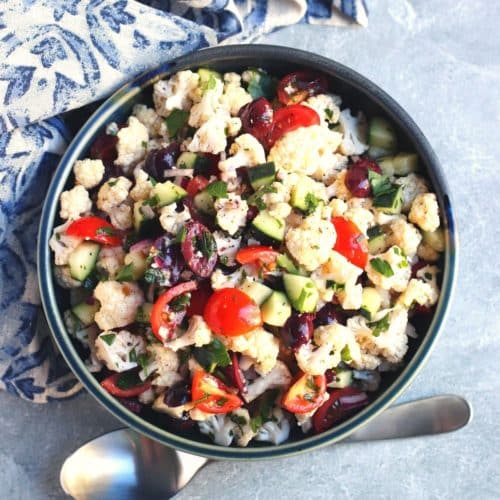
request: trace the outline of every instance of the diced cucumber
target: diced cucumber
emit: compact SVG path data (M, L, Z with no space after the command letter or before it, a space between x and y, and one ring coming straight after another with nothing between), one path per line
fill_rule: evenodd
M144 275L148 267L147 258L142 252L129 252L124 259L124 263L126 266L131 265L132 269L132 276L133 280L137 280L141 279Z
M283 281L286 293L293 307L300 312L314 312L319 299L319 293L312 279L308 277L285 273L283 276Z
M190 152L184 152L179 155L179 156L176 163L176 167L180 169L194 169L196 163L198 159L198 155L196 153Z
M381 305L381 297L375 288L369 287L365 287L362 292L362 296L361 313L369 320L371 320L374 314L380 309Z
M100 308L99 302L95 301L91 304L84 302L78 304L72 308L73 314L79 319L82 324L86 327L94 323L94 318L95 314Z
M276 171L274 162L269 162L249 168L247 169L249 181L253 189L256 190L262 186L270 184L275 180Z
M292 260L288 255L284 254L279 254L276 261L277 265L282 268L289 273L294 274L300 274L300 271Z
M209 193L205 191L201 191L194 196L193 202L195 207L200 211L208 215L215 215L216 213L214 206L214 198Z
M367 234L368 238L368 250L371 255L375 255L383 252L387 248L386 235L380 226L375 226L368 229Z
M134 223L134 227L137 232L141 232L147 225L148 222L155 219L156 215L152 207L144 201L138 201L134 203L133 215Z
M386 119L382 117L373 117L370 121L369 125L368 142L371 147L389 152L394 152L397 147L397 140L396 133L392 124Z
M272 289L263 284L246 278L239 288L242 291L251 298L259 305L263 304L270 296L273 292Z
M89 241L84 241L77 246L70 255L68 261L71 277L79 281L85 280L93 270L96 264L100 248L99 244Z
M284 325L287 320L291 315L292 311L290 304L287 297L284 293L277 291L273 291L269 298L265 301L261 307L262 318L265 323L274 326L280 327Z
M400 213L403 205L403 189L401 185L392 184L390 189L374 197L373 202L373 206L377 208L380 211L391 214L396 214Z
M385 149L383 148L379 148L372 146L370 146L368 150L368 155L372 158L376 159L377 161L382 157L390 157L390 155L395 151Z
M199 82L199 86L203 93L209 90L214 90L216 87L216 80L222 80L220 73L206 68L198 68Z
M345 369L335 368L335 380L327 384L329 388L335 388L339 389L347 387L352 385L353 379L353 375L351 370Z
M146 302L141 306L138 309L136 314L135 321L139 323L148 324L150 323L151 314L153 306L152 302L151 304Z
M285 233L286 225L284 220L276 218L272 216L265 210L263 210L254 218L252 222L252 226L258 231L268 237L278 241L282 241L285 237Z
M377 159L377 162L380 167L382 171L383 175L389 176L393 176L394 174L394 157L392 156L384 156Z
M187 195L187 191L170 181L167 181L163 183L158 183L153 187L152 194L156 197L158 201L157 206L162 207L170 204L182 199Z
M263 70L256 68L249 68L244 73L244 78L247 83L247 90L254 100L260 97L265 97L269 100L272 100L275 96L277 82L276 78L272 77Z
M301 176L298 182L292 187L290 195L290 205L303 211L309 211L314 209L317 205L319 201L314 194L314 181L306 176Z
M377 162L381 168L384 175L391 176L395 175L398 176L403 176L418 170L418 156L414 153L400 153L394 156L385 156L378 159Z
M438 229L432 232L424 231L422 233L423 237L423 241L436 251L439 252L443 252L445 249L445 240L444 233L442 229Z

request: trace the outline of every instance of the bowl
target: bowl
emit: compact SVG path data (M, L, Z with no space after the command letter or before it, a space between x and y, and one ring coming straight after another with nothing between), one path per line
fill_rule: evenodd
M342 440L384 410L407 388L427 359L443 325L453 291L457 265L457 236L450 197L439 162L425 136L404 110L386 93L366 78L343 65L318 55L290 48L266 45L234 45L203 50L162 65L141 75L124 86L103 103L84 125L69 146L55 173L46 198L41 219L38 244L38 264L39 282L44 310L55 341L69 366L90 394L124 424L152 439L187 452L218 459L256 459L282 457L308 451ZM52 258L48 244L53 228L57 224L58 200L70 178L74 162L86 156L90 144L110 121L121 122L128 116L133 105L148 99L154 82L180 70L207 66L218 71L238 71L248 67L261 67L277 75L305 69L322 72L329 77L331 87L343 97L343 103L370 113L384 114L394 123L407 146L417 152L436 193L441 210L446 243L441 294L431 323L418 345L409 351L407 363L402 371L383 378L386 384L377 398L368 406L345 422L321 434L307 437L292 436L290 440L280 445L258 445L246 448L227 448L212 444L200 434L192 437L177 435L149 422L128 410L103 389L85 366L64 325L62 315L68 294L55 286L51 263Z

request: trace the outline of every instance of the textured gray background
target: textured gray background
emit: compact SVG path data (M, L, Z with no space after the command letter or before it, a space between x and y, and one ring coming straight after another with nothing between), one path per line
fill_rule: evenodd
M369 29L351 29L302 26L289 28L264 38L266 42L297 47L331 57L362 73L386 90L409 112L430 140L443 164L455 203L461 241L458 285L450 316L433 355L402 400L407 400L440 393L459 393L469 398L475 409L475 418L467 428L450 435L389 442L339 445L294 458L262 463L215 463L204 469L177 498L184 499L240 498L337 499L500 499L500 383L499 260L497 256L499 241L500 184L498 175L500 108L500 45L499 41L500 3L496 0L429 0L401 1L369 0L371 12ZM80 444L121 424L84 393L70 401L42 406L36 406L0 392L0 498L58 499L65 498L58 484L58 472L63 459Z

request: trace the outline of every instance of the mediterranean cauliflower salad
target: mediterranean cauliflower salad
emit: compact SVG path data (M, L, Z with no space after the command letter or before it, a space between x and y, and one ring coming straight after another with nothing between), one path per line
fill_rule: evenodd
M260 69L249 69L241 73L220 73L207 69L181 71L154 85L151 104L136 104L126 122L110 123L90 148L89 157L74 163L74 185L60 195L60 223L49 242L54 255L54 276L60 286L70 290L71 307L63 314L67 329L81 344L82 355L104 389L132 411L174 432L191 433L197 429L219 445L247 446L251 440L280 444L292 433L321 433L346 419L373 400L382 381L404 365L408 349L418 344L439 297L440 256L445 246L436 196L419 170L417 155L398 150L398 137L391 123L384 117L370 116L342 107L342 98L334 93L324 75L299 71L278 79Z

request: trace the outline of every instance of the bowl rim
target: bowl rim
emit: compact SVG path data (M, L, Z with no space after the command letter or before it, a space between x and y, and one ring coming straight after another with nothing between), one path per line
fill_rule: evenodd
M447 316L456 281L458 258L458 236L448 188L439 162L432 148L420 129L399 104L384 91L364 76L336 61L316 54L288 47L262 44L230 45L205 49L160 65L143 73L123 86L112 95L92 114L72 140L60 161L49 187L44 204L39 227L37 256L38 278L43 308L53 337L63 357L87 391L118 419L128 426L152 439L186 452L210 458L232 460L255 460L291 456L342 440L375 417L392 403L411 383L427 360ZM51 254L48 243L54 224L59 196L65 185L75 160L79 158L91 137L109 121L110 116L129 100L157 80L181 69L206 65L213 61L236 61L245 58L259 58L270 63L274 60L289 60L292 66L314 67L317 71L324 71L364 94L381 108L406 134L422 160L440 203L445 230L446 246L441 293L432 322L424 338L409 362L389 387L364 409L342 424L321 434L307 437L298 441L281 444L251 448L226 447L194 441L155 426L128 410L104 390L86 367L76 351L64 326L62 315L58 309L52 273Z

